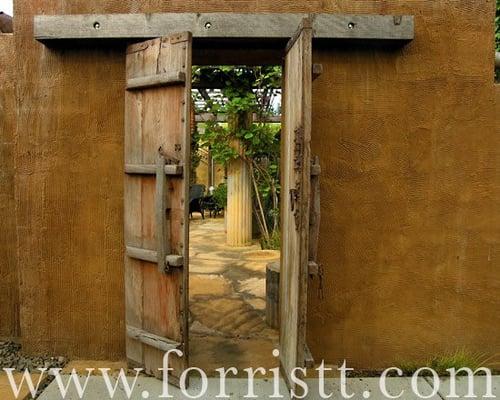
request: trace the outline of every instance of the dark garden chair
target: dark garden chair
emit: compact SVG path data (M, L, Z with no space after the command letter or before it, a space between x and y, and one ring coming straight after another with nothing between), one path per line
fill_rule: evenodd
M203 199L205 192L205 185L195 184L190 186L190 190L189 199L190 197L189 206L189 212L191 219L193 212L199 212L204 220L204 210Z
M223 208L219 207L219 206L215 200L214 196L209 195L211 196L208 196L204 197L203 202L203 206L204 210L208 210L210 215L210 217L215 217L220 214L223 210Z

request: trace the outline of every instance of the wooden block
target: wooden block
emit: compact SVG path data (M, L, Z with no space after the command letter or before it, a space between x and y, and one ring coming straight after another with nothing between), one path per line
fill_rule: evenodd
M175 255L167 255L165 258L166 264L170 267L179 267L177 268L183 267L184 263L184 258L183 256Z
M319 273L319 267L317 263L313 261L309 261L308 266L308 272L310 276L317 276Z
M305 358L304 362L305 368L314 368L315 364L314 359L310 350L307 344L306 343L304 354L305 354Z
M279 305L280 276L280 266L278 262L274 262L268 264L266 268L266 321L269 326L275 329L279 329L280 312Z
M314 64L313 65L312 72L312 76L313 80L317 79L323 72L323 65L321 64L316 63Z

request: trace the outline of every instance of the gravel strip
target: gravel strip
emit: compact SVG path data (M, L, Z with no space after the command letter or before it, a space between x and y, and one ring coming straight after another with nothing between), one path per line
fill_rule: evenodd
M23 353L21 349L21 345L17 343L8 341L0 341L0 368L15 368L16 370L21 372L27 369L36 373L37 368L63 368L66 364L68 360L64 357L53 357L41 355L30 356Z
M64 368L68 361L65 357L53 357L42 355L29 356L23 353L20 344L9 341L0 341L0 371L4 368L13 368L21 373L27 369L31 372L35 373L39 373L38 368L46 368L49 370L52 368ZM37 398L54 379L49 373L43 383L39 387Z

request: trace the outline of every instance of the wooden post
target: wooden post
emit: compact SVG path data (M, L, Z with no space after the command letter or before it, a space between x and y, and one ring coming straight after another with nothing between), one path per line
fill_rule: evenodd
M249 168L242 159L236 159L228 164L227 187L228 198L227 201L226 226L227 232L227 244L230 246L246 246L251 244L252 238L252 188ZM231 116L229 120L229 129L234 130L251 125L252 119L252 113L246 113L244 114ZM239 141L235 141L234 147L241 153L243 150Z
M279 262L273 262L266 265L266 322L270 327L275 329L279 329L280 321L279 297L280 281L280 267Z

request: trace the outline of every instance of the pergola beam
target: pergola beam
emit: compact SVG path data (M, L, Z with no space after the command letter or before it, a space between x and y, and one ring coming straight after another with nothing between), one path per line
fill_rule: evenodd
M218 89L222 89L228 86L226 82L219 77L215 77L215 78L210 80L206 79L200 79L196 78L192 83L192 89L196 89L200 90L200 95L201 93L203 97L202 91L209 90ZM252 85L253 89L262 89L256 83ZM274 87L270 87L270 89L281 89L281 84Z
M285 13L263 14L211 13L159 13L152 14L38 15L34 17L34 35L37 40L47 42L66 40L99 39L121 39L126 40L151 38L169 35L183 31L191 31L195 40L200 39L287 39L292 37L303 18L311 15L314 19L314 38L319 39L350 39L388 41L411 41L414 37L414 16L319 14L314 15Z
M228 121L227 114L219 114L215 115L211 113L202 113L195 116L195 121L199 123L207 122L212 121L217 122L221 122L223 123ZM260 123L281 123L281 115L271 115L260 117L253 113L253 122Z

